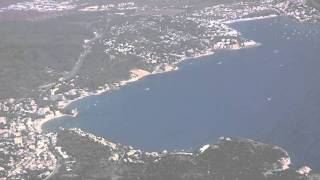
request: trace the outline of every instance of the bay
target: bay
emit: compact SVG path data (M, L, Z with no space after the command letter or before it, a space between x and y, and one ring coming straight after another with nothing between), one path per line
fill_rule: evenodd
M71 117L63 117L45 124L45 128L49 131L55 131L61 126L66 128L78 127L111 140L145 150L186 149L195 148L208 143L214 143L221 136L242 137L279 145L285 148L290 154L294 162L300 165L305 163L320 168L320 130L320 41L320 24L299 23L283 17L269 19L235 23L231 25L247 38L252 39L262 44L258 47L232 51L221 51L213 55L183 62L177 71L149 76L116 91L98 96L91 96L71 104L68 108L78 108L79 116L75 118Z

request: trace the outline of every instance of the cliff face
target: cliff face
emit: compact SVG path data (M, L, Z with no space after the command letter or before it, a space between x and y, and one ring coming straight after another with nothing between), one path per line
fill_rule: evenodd
M113 143L109 141L84 132L78 129L61 131L58 136L57 146L62 148L65 156L60 158L60 164L55 174L51 175L51 179L112 179L131 180L135 179L156 180L178 180L182 179L187 180L220 180L224 179L229 180L287 180L310 179L309 175L303 175L291 167L290 157L286 151L279 147L261 143L246 139L230 138L221 138L215 145L206 145L193 152L152 152L154 153L143 152L124 145Z

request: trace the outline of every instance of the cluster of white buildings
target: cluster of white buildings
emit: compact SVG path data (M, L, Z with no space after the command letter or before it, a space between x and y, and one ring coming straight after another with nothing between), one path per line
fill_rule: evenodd
M1 9L3 11L9 10L18 11L30 11L30 10L42 12L54 11L58 11L71 10L77 7L72 2L72 0L66 1L62 1L46 0L32 0L34 1L30 1L20 2Z
M313 22L313 21L317 22L320 21L320 11L317 9L310 6L306 5L306 1L302 0L300 1L289 1L277 4L275 7L283 14L288 16L293 17L299 21L308 21Z
M0 154L4 154L5 158L0 166L0 179L22 179L27 176L31 172L51 173L56 166L57 162L56 158L49 148L56 144L56 135L51 133L49 134L38 134L35 130L31 115L37 113L37 106L34 100L30 99L26 99L18 101L12 99L0 103Z
M216 17L204 15L209 12L207 11L200 11L188 16L183 15L169 16L155 16L138 18L129 22L117 25L113 25L110 29L110 33L109 38L104 39L102 44L105 48L105 53L116 57L119 56L136 56L142 59L145 64L150 64L151 71L155 71L174 65L187 57L193 57L205 54L215 49L224 49L228 48L233 49L238 49L247 45L244 45L244 40L240 38L240 33L217 20L212 20ZM139 37L134 39L130 39L130 36Z
M131 1L127 1L129 2L124 2L116 4L108 3L110 4L96 5L92 5L86 6L80 9L79 10L79 11L88 12L99 12L103 11L118 10L120 11L127 10L137 9L139 7L135 6L135 3Z
M269 3L250 3L238 2L240 3L229 4L225 5L225 4L208 7L204 9L197 12L193 13L193 16L198 17L202 17L211 18L215 20L213 21L224 22L222 23L232 20L238 20L246 18L255 18L260 15L263 16L267 13L271 13L273 10L273 4L268 2Z

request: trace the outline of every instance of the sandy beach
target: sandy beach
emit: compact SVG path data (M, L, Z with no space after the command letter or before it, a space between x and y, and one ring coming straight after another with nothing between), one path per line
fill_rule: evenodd
M43 129L42 128L43 125L51 120L52 120L56 118L62 117L65 115L59 112L56 112L56 115L55 115L52 113L51 113L45 116L47 117L39 119L38 119L33 122L33 124L34 128L37 133L42 133Z
M146 76L150 75L151 73L145 70L139 69L134 69L130 71L130 78L127 80L123 80L119 82L121 86L127 85L129 83L137 81L141 79Z

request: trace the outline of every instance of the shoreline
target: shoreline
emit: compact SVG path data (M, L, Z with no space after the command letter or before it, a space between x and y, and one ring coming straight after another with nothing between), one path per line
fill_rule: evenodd
M148 76L153 75L165 73L175 71L179 69L179 68L175 66L186 60L195 59L207 56L213 55L215 53L214 52L208 53L202 54L198 56L192 57L182 58L182 60L174 63L171 65L166 66L165 70L161 71L155 71L151 72L141 69L134 69L129 72L131 75L130 79L125 80L121 80L117 83L115 83L118 88L120 88L142 79ZM63 103L61 109L65 109L68 106L74 102L75 102L90 96L99 96L110 91L113 91L108 86L104 85L105 88L104 88L89 92L84 92L78 97L74 99L71 100L59 101ZM36 119L33 123L34 130L38 133L42 133L43 131L43 125L48 122L57 118L60 118L66 116L71 116L67 114L64 114L58 111L55 116L53 112L51 112L43 118Z
M35 120L33 126L36 132L41 133L42 133L43 129L44 128L42 128L44 124L50 121L56 119L54 118L59 118L64 116L66 115L59 112L55 115L52 113L51 112L48 116L47 114L46 117L39 119Z
M111 91L117 90L132 83L140 80L148 76L153 75L165 73L179 70L179 64L188 60L196 60L200 58L209 56L213 55L217 52L222 51L231 51L257 47L261 45L261 43L256 42L252 40L247 40L255 43L251 45L247 45L243 47L235 48L225 48L219 49L211 48L202 53L197 53L190 57L185 56L181 55L181 60L180 60L171 64L166 64L163 70L156 70L151 72L142 69L136 68L129 71L129 79L120 80L120 81L112 84L116 86L116 89L110 89L108 84L101 85L99 89L91 91L83 91L80 96L75 99L60 101L62 104L60 109L64 109L72 103L80 100L87 97L92 96L98 96ZM33 127L37 133L43 133L43 125L52 120L71 115L62 113L59 111L55 112L56 116L51 110L50 113L43 118L36 119L33 123ZM269 18L277 17L277 15L271 16L264 16L263 18L259 17L255 18L250 18L250 20L257 20ZM229 24L237 22L241 22L250 21L246 19L242 19L234 20L229 21Z
M266 19L278 17L280 15L272 14L271 15L263 16L254 17L250 18L243 18L231 20L223 21L222 23L226 24L230 24L239 22L243 22L252 21Z

